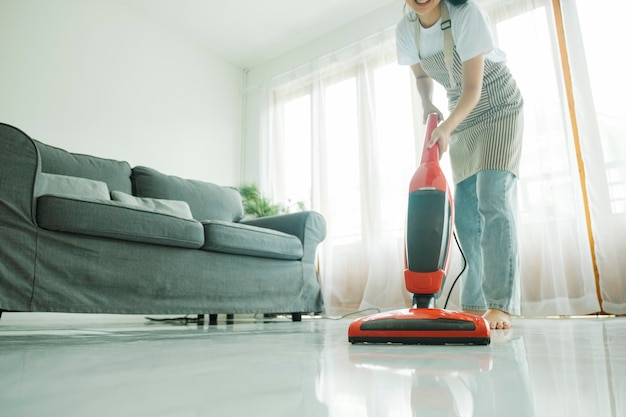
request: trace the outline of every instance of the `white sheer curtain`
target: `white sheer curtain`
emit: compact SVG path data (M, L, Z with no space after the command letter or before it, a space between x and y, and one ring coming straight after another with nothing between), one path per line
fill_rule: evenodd
M626 314L626 286L623 279L626 249L626 149L623 138L626 133L626 116L622 102L626 89L621 82L612 82L620 79L617 54L607 53L606 27L619 27L618 17L626 8L620 0L602 1L602 7L594 7L585 1L516 0L496 3L489 7L501 44L509 53L509 63L523 90L526 101L526 131L521 180L522 196L523 297L522 306L524 314L568 315L593 313L601 309L607 313ZM558 29L563 23L565 48L558 41ZM602 305L598 303L598 284ZM569 65L563 65L563 56Z
M623 101L626 96L621 57L612 51L613 40L607 34L624 26L621 18L626 12L626 4L619 0L604 0L599 8L588 2L577 0L562 2L563 18L572 73L574 89L573 93L576 100L575 111L581 138L581 153L585 167L585 177L589 198L590 222L592 226L603 311L615 314L626 314L626 201L626 106Z
M393 30L389 30L289 74L277 81L279 85L271 90L271 111L272 117L269 174L273 197L280 201L301 201L308 208L320 211L327 220L327 237L320 249L320 273L328 313L372 307L387 309L406 305L408 298L402 282L403 254L403 230L406 187L414 168L415 154L413 141L410 78L406 71L396 65Z
M522 265L522 315L571 315L592 313L600 310L597 299L594 273L585 218L585 211L569 114L556 34L555 18L550 0L528 0L524 1L498 2L488 8L501 47L509 56L508 63L525 97L525 130L520 183L520 234Z
M267 144L267 187L277 201L303 201L307 207L321 212L328 222L328 235L320 250L320 272L328 314L371 307L383 310L408 306L410 298L403 285L403 234L408 183L419 159L423 137L422 113L409 68L396 65L393 28L280 77L268 87L269 132ZM551 0L480 1L488 11L501 48L509 54L509 65L525 97L525 137L520 180L522 273L522 315L578 315L600 311L596 280L598 276L605 312L626 313L626 290L619 271L624 271L626 198L626 179L623 137L626 130L618 101L625 95L616 70L614 82L607 85L606 93L622 91L608 103L592 83L605 81L602 63L617 68L617 54L602 54L603 62L595 62L596 72L586 69L591 55L584 53L581 40L594 43L595 39L585 37L605 27L606 20L599 19L592 28L581 30L576 11L581 1L566 2L563 13L572 62L578 125L572 125L556 33L556 18ZM461 270L461 257L454 251L450 274L453 279ZM446 109L445 93L440 89L436 93L440 109ZM458 308L458 288L454 289L449 307ZM579 156L586 175L581 183ZM450 289L452 279L447 280L444 296ZM447 157L443 158L444 169L449 171ZM593 24L591 19L579 19L583 23Z

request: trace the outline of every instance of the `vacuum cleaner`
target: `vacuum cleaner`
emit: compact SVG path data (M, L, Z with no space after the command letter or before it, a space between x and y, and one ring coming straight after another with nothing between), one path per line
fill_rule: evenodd
M482 317L465 313L435 308L435 300L440 296L445 283L450 259L449 255L453 238L454 210L452 196L444 174L439 163L439 146L427 147L433 131L438 125L438 114L432 113L427 118L426 135L420 164L410 181L405 242L405 267L404 274L406 289L413 294L412 308L385 312L359 318L350 324L348 334L350 343L388 343L441 345L446 344L461 344L486 345L490 343L490 331L488 321Z

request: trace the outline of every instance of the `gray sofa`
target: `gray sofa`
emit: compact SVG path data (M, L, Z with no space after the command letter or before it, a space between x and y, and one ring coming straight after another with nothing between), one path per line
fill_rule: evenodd
M222 314L291 313L296 320L304 313L323 312L323 303L316 266L316 248L325 236L325 221L319 213L308 211L248 220L243 219L242 201L237 189L168 175L147 167L132 167L126 162L70 153L33 139L15 127L0 122L0 311L135 314Z

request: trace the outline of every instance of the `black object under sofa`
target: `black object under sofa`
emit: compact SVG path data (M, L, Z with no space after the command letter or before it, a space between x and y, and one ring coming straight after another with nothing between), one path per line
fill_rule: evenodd
M242 197L234 188L167 175L149 167L132 167L126 162L73 153L36 141L14 126L0 124L0 311L135 314L209 314L214 318L218 314L291 313L296 320L304 313L322 312L324 308L316 265L316 249L325 236L325 220L319 213L307 211L243 221Z

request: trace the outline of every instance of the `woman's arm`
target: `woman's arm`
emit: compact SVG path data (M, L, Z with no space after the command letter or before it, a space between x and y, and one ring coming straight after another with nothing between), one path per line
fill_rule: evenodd
M441 154L447 150L451 134L458 126L469 114L479 102L483 83L484 65L484 55L481 54L462 63L462 91L461 96L456 106L445 121L442 122L433 132L428 146L432 147L435 143L439 143Z
M417 89L421 99L423 110L423 123L426 123L428 114L437 112L439 120L443 120L443 115L439 110L432 102L434 84L432 79L423 69L420 63L412 65L411 68L415 76Z

